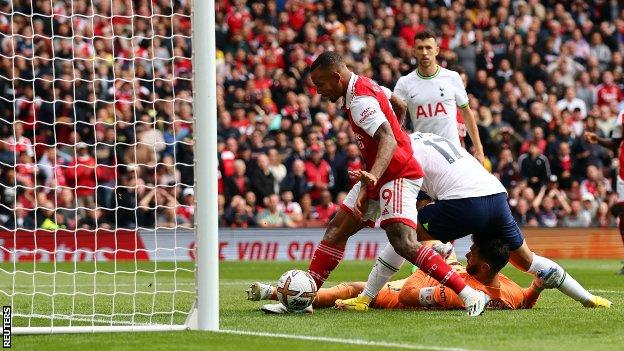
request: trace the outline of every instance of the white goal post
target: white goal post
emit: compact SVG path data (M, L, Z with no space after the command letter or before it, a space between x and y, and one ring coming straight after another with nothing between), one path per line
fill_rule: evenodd
M219 330L218 239L215 0L96 0L74 1L36 0L19 2L10 0L0 6L0 99L0 305L12 307L12 333L24 334L166 331L183 330Z

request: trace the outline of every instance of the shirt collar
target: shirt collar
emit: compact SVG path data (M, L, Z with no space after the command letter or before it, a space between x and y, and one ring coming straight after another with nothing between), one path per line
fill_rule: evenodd
M351 73L351 75L346 93L345 98L345 103L344 107L348 109L349 109L354 96L354 89L355 81L356 83L358 77L355 73Z

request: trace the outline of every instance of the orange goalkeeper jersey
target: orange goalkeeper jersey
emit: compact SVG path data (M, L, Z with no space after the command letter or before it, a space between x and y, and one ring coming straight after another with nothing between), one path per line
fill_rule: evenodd
M522 308L524 299L523 289L509 278L499 273L498 279L500 283L500 287L485 286L473 277L467 274L461 274L465 280L466 284L477 290L483 291L490 296L491 300L488 305L488 308L499 309L517 309ZM442 285L438 285L435 289L434 293L434 297L437 307L446 308L464 308L463 302L456 293Z
M399 296L402 290L408 291L414 294L419 294L421 289L429 288L433 289L433 293L430 298L434 301L426 301L429 306L433 308L451 309L464 307L462 301L456 293L442 285L436 280L419 270L408 278L403 280L390 282L382 289L376 298L373 305L376 308L393 309L404 308L408 307L400 303ZM472 288L486 292L492 299L488 305L489 308L500 309L517 309L522 308L525 297L522 288L510 279L499 273L500 288L486 286L481 283L465 272L458 272L465 280L467 285L471 286ZM419 296L415 296L415 301L419 301ZM413 308L417 306L409 306Z

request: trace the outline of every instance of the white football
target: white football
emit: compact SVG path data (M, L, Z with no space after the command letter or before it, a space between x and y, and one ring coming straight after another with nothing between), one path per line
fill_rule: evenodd
M280 277L277 287L277 297L282 304L291 311L302 311L313 303L317 290L316 284L312 277L307 272L300 270L289 270Z

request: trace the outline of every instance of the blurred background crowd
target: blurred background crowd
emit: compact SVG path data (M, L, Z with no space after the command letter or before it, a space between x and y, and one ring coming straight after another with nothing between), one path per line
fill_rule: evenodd
M412 46L414 35L428 27L438 34L440 64L465 74L471 107L476 116L487 159L486 167L499 177L509 191L509 200L519 225L553 227L615 226L616 220L609 210L617 198L615 183L619 163L614 151L586 143L581 136L585 130L609 137L619 110L624 109L624 6L613 0L579 1L423 1L383 0L267 1L217 0L217 81L220 225L231 227L297 227L326 225L353 184L346 174L363 166L342 108L317 96L306 69L321 51L332 50L342 53L352 70L392 89L399 77L416 69ZM184 0L88 1L69 8L39 1L0 2L0 54L14 60L0 60L0 225L7 228L115 228L192 226L193 221L193 173L190 2Z
M217 13L218 79L219 154L223 188L222 224L231 227L314 225L325 224L352 185L346 172L363 167L344 113L340 107L319 98L305 69L323 50L334 50L342 54L354 71L392 89L398 78L416 68L412 47L414 35L428 27L438 33L441 65L465 73L471 108L477 115L480 135L488 158L486 166L499 177L508 190L510 203L520 225L554 227L614 226L615 220L608 210L617 199L614 182L619 164L613 151L586 143L581 136L585 130L609 137L618 113L623 107L624 8L615 1L404 1L400 0L342 1L221 1Z
M0 125L0 225L5 228L77 229L193 226L193 153L192 82L190 1L102 0L68 2L54 2L47 0L0 1Z

